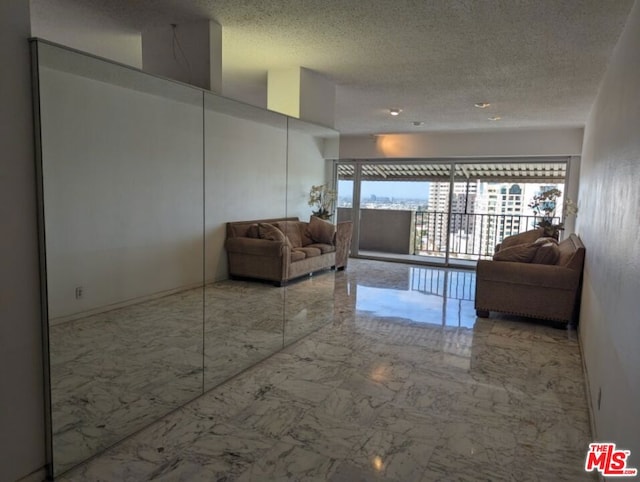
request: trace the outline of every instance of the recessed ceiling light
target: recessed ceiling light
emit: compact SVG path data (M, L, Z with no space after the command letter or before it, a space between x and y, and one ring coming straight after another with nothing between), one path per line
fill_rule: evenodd
M501 117L499 116L491 116L493 117L488 117L488 120L493 121L497 121L501 120Z
M414 121L413 120L412 125L417 127L420 126L424 125L424 122L420 121Z
M485 102L479 102L474 104L475 107L483 109L488 107L492 104Z
M393 116L398 116L402 111L402 109L395 108L391 108L390 110L389 108L389 113Z

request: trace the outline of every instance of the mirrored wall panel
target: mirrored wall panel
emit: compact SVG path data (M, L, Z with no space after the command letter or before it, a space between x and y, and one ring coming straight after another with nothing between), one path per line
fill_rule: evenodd
M203 309L204 197L202 177L203 141L202 91L43 43L37 43L41 154L42 194L46 248L46 280L50 367L52 441L54 473L60 473L203 393Z
M337 159L338 133L137 70L36 39L32 43L39 180L42 288L50 418L48 422L50 475L60 475L332 320L335 255L335 219L330 217L324 227L330 231L324 247L309 249L328 256L296 264L286 237L301 249L320 242L306 228L314 208L308 204L311 187L332 183L331 159Z
M211 94L205 94L205 153L206 247L205 270L207 283L205 293L205 389L209 389L281 349L283 345L284 293L270 278L281 264L281 249L276 241L264 239L263 223L285 217L286 184L287 120L285 116L233 101ZM230 273L229 266L230 256L233 264Z
M285 312L284 343L289 344L324 326L333 319L334 295L334 280L337 246L335 204L335 187L333 183L333 164L331 159L337 159L339 137L337 131L289 117L288 121L287 166L287 217L299 220L299 236L290 236L292 244L302 246L294 249L296 258L291 264L305 264L305 269L295 267L291 270L305 274L285 287ZM327 211L323 220L315 219L311 225L311 216L323 209Z

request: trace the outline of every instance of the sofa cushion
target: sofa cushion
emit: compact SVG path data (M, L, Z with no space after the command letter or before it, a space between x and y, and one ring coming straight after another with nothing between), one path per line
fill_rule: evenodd
M311 248L315 248L320 249L321 253L323 254L332 252L336 251L336 247L330 244L318 243L313 243L306 246L304 247Z
M307 227L308 234L311 239L317 243L328 244L332 244L336 227L331 223L314 216L312 216Z
M510 236L504 238L500 244L500 250L506 249L515 246L519 245L532 243L541 237L543 231L540 229L536 229Z
M302 251L298 250L301 248L294 248L291 252L291 262L294 262L302 260L306 258L306 253Z
M293 248L293 251L297 252L301 252L305 253L306 257L306 258L310 258L319 256L322 254L321 250L317 248L307 247L302 247L298 248Z
M308 224L310 223L304 222L300 222L299 225L300 234L302 245L302 247L304 247L314 243L314 241L310 236L308 230Z
M560 255L559 256L559 260L557 261L557 265L562 266L569 267L573 269L577 269L573 266L573 260L576 254L576 250L574 245L570 239L565 239L559 243L558 247ZM580 269L582 264L580 263Z
M259 230L258 225L256 222L255 224L251 224L247 229L245 235L246 237L253 238L260 238Z
M228 223L228 236L237 237L252 237L247 234L249 229L254 225L257 231L257 223L244 223L238 222L240 223ZM258 238L257 234L255 237Z
M535 243L529 243L527 244L521 244L502 249L495 253L492 260L499 261L504 261L530 263L539 248Z
M558 240L552 237L541 237L536 240L535 239L535 244L539 245L543 245L548 243L552 243L556 245L558 245Z
M551 242L539 243L538 242L534 243L538 246L536 252L531 261L532 264L538 264L555 265L558 261L560 257L560 252L558 247L557 242Z
M273 241L286 242L286 237L282 231L275 226L267 223L259 223L258 226L259 238Z
M273 224L277 227L282 231L289 240L291 244L291 246L295 248L303 246L300 235L299 222L297 221L280 221Z

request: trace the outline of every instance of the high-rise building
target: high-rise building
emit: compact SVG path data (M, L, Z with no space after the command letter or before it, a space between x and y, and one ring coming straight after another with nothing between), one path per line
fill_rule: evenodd
M430 215L428 219L427 232L439 249L446 246L448 231L449 235L449 243L450 251L456 253L466 253L469 239L474 239L475 225L475 220L473 215L476 211L477 194L481 181L465 182L454 182L451 198L451 219L449 219L450 182L436 182L431 184L429 193L428 208Z

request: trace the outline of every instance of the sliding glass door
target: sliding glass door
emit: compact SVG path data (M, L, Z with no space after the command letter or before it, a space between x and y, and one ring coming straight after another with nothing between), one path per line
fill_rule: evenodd
M567 159L494 160L490 161L467 160L357 161L338 161L335 172L338 189L338 219L353 219L355 223L353 255L364 257L404 259L445 265L474 266L477 260L492 256L496 245L506 236L533 229L539 220L530 205L534 196L551 189L565 190ZM555 203L553 213L554 222L559 223L562 219L563 195Z

